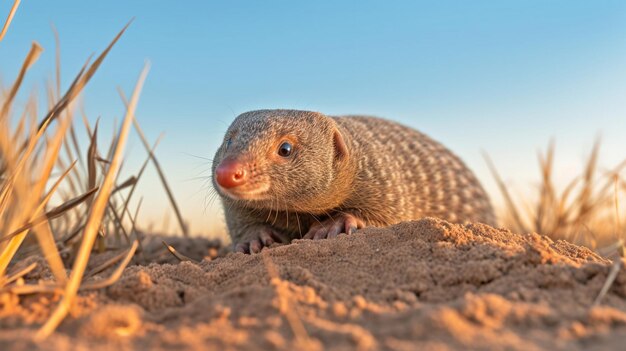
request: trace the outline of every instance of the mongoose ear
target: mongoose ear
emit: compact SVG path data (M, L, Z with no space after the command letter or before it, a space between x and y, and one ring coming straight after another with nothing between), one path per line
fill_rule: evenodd
M342 135L336 127L333 133L334 146L335 150L335 156L336 158L341 160L346 159L349 155L348 147L347 146Z

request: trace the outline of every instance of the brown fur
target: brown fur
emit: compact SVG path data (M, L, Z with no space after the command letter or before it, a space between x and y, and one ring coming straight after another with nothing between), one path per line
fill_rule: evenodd
M399 124L379 118L354 116L331 117L315 112L288 110L259 110L245 113L237 117L231 125L213 161L213 174L223 158L236 158L245 164L250 177L244 188L235 190L243 193L261 188L267 190L251 199L233 199L215 186L222 198L229 232L234 244L251 241L257 238L259 230L270 228L285 242L302 237L313 224L345 213L353 215L369 226L383 226L424 217L438 217L453 222L479 222L494 224L495 218L487 195L472 173L461 160L444 147L420 132ZM287 160L276 155L276 150L283 140L289 140L294 146L293 156Z

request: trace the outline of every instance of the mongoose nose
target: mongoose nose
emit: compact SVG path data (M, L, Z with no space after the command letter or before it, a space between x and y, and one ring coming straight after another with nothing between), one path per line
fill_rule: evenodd
M235 160L225 159L219 165L216 170L216 180L219 185L225 188L231 188L239 186L244 184L247 180L247 173L245 169L243 164Z

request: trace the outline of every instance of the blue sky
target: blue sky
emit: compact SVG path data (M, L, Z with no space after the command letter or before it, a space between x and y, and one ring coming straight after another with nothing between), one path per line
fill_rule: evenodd
M320 1L310 2L280 1L42 1L24 0L4 41L0 43L0 76L3 82L11 82L33 39L46 50L25 84L43 91L54 70L54 39L49 23L56 25L61 37L63 87L68 85L89 55L101 51L130 18L136 18L85 91L84 106L92 121L100 115L104 126L123 116L124 108L116 93L117 85L130 92L146 59L153 64L139 104L137 118L153 141L162 130L167 135L156 152L195 232L210 232L220 222L218 205L204 209L203 201L206 194L196 176L206 175L207 162L189 155L211 158L229 122L239 113L258 108L292 108L316 110L329 114L369 114L390 118L422 130L453 149L474 169L497 203L502 202L479 151L489 152L508 182L523 192L537 180L536 152L553 136L557 143L557 176L568 180L580 167L598 133L603 137L602 165L611 166L626 156L626 1ZM150 173L142 186L145 219L159 219L168 208L164 197L157 195L158 179ZM139 141L133 139L129 146L129 160L138 163L145 157ZM1 1L0 16L4 19L11 2Z

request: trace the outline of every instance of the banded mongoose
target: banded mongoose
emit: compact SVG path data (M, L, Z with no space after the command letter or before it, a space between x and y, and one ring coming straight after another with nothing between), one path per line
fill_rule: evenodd
M259 110L241 114L232 122L213 161L213 183L223 202L227 226L236 252L255 253L275 242L287 243L296 238L320 239L336 237L340 233L348 234L367 226L384 226L425 217L437 217L453 222L480 222L494 225L495 217L487 195L473 174L460 159L440 144L422 133L397 123L375 117L353 116L332 117L316 112L292 110Z

